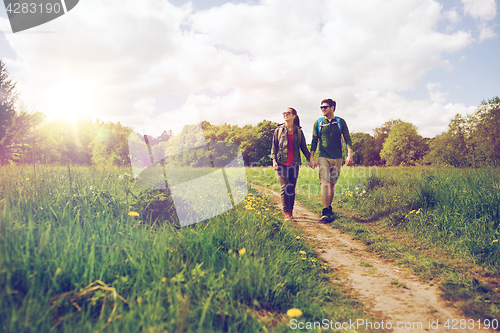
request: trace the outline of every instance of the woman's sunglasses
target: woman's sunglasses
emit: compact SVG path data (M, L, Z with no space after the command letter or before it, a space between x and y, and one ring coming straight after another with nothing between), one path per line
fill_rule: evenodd
M290 111L285 111L284 113L283 111L283 116L287 115L291 115L293 113Z

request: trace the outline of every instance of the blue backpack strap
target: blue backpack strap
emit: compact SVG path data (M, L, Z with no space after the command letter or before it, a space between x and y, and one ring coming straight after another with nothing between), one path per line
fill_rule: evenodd
M318 137L320 137L322 124L323 120L323 117L320 117L318 120ZM341 118L337 116L335 116L336 121L340 132L342 135L342 131Z

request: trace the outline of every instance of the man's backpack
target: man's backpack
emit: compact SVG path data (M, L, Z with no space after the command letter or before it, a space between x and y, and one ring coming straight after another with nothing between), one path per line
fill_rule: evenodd
M320 117L318 120L318 138L322 138L320 137L321 131L321 127L323 127L323 120L324 117ZM341 117L335 116L335 119L339 129L340 133L342 133ZM324 126L328 126L326 125L324 125Z

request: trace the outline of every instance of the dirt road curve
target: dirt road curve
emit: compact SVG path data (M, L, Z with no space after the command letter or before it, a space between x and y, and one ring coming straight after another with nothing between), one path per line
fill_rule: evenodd
M304 236L315 249L320 257L324 260L341 275L341 280L332 282L350 286L359 297L366 307L381 314L385 324L391 323L392 331L409 333L414 332L494 332L483 329L473 328L471 323L467 322L469 327L464 328L464 320L460 329L460 320L465 318L458 314L457 310L447 306L439 297L439 292L436 286L423 283L400 268L386 262L367 251L365 245L327 224L319 223L317 212L311 212L296 202L294 212L294 220L297 226L302 229ZM252 185L256 190L272 199L278 203L280 194L263 187ZM443 327L448 319L451 326L455 324L455 329L450 329Z

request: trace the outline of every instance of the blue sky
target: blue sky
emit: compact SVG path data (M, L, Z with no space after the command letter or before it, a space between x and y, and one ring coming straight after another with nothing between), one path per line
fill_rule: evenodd
M370 132L388 120L398 118L415 124L422 135L432 137L443 132L454 115L472 113L481 101L500 95L500 70L497 59L500 51L498 4L495 0L311 0L212 1L148 0L81 0L74 9L57 19L24 32L12 33L4 7L0 5L0 57L7 65L11 78L16 81L21 100L28 111L40 111L48 116L70 119L80 116L108 121L118 121L135 129L156 134L168 128L178 132L183 124L203 120L218 124L256 124L263 119L282 121L281 112L290 105L298 110L306 135L310 138L313 121L320 116L319 105L322 98L334 98L338 105L337 115L346 119L351 132Z

